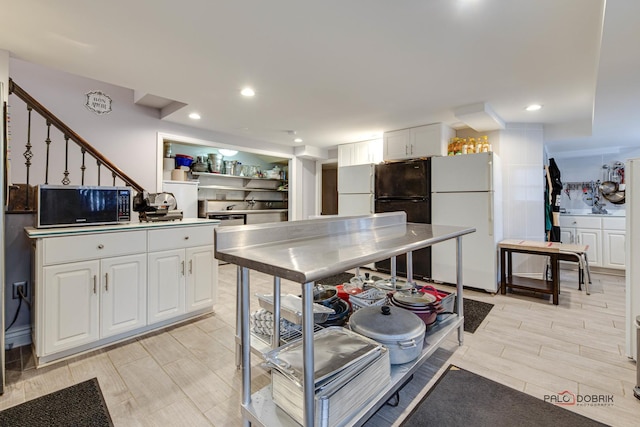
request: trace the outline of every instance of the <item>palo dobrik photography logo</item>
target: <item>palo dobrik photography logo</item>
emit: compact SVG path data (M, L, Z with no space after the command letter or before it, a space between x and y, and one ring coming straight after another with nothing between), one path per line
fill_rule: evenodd
M543 401L557 405L564 406L613 406L613 395L601 394L575 394L568 390L564 390L564 391L549 395L544 395Z
M558 405L571 406L576 404L576 395L568 390L563 391L558 393L554 395L544 395L544 401Z

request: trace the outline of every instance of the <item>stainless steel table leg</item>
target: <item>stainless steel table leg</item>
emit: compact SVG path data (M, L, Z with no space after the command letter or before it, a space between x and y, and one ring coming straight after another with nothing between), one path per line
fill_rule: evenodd
M456 239L456 276L457 298L457 312L459 316L464 317L463 302L463 288L462 265L462 236L458 236ZM459 345L462 345L464 340L464 324L461 324L458 329L458 337Z
M236 335L235 344L236 342L235 352L236 368L240 370L241 364L241 356L242 348L240 343L241 335L241 288L242 278L241 267L237 265L236 292Z
M280 329L281 299L281 278L274 276L273 291L274 298L273 307L274 325L272 341L272 348L276 348L280 346L280 339L281 333Z
M407 283L409 284L413 284L413 269L412 252L410 251L406 253L406 259L407 279Z
M249 269L242 266L241 277L242 282L240 295L241 303L241 334L242 356L242 404L247 407L251 402L251 371L250 348L249 303ZM247 427L250 425L250 421L245 419L243 424Z
M588 259L586 251L585 253L584 251L583 255L585 263L585 267L587 274L588 279L588 283L585 283L585 289L586 295L590 295L589 285L592 284Z
M308 282L303 285L302 299L303 309L303 382L304 409L303 414L304 426L309 427L314 426L315 393L314 386L315 381L314 374L314 333L313 310L313 282Z

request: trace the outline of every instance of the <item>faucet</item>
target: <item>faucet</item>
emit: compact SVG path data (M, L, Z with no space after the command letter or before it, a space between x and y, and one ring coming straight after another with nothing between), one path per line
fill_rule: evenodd
M246 201L249 206L252 207L254 206L256 202L255 203L255 199L253 196L251 199Z
M605 205L603 202L602 204L598 201L600 201L600 197L596 195L595 197L594 195L594 204L592 208L592 214L606 214L608 213L606 209L605 210Z

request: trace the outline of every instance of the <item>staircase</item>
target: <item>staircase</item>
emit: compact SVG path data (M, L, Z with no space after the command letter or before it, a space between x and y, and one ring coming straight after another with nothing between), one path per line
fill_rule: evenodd
M25 170L16 170L19 164L17 153L7 153L6 175L7 179L7 213L34 212L36 208L35 186L39 184L61 185L128 186L139 192L144 192L143 188L90 144L35 99L11 79L9 79L9 93L26 104L26 119L16 120L15 114L25 111L12 105L10 115L5 105L4 117L7 133L5 140L11 141L12 150L18 151L18 145L23 142L11 140L11 128L14 124L22 121L27 128L19 133L26 135L23 154ZM24 182L14 184L11 179L19 175L18 181L24 178Z

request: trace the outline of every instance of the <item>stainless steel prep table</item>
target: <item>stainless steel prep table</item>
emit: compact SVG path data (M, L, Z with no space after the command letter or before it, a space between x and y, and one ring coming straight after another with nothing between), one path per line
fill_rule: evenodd
M240 325L243 387L242 409L245 425L294 426L298 424L271 401L270 386L251 395L249 308L249 270L253 269L274 276L274 316L279 317L280 278L301 283L303 303L304 403L305 426L312 426L314 420L313 295L314 281L360 266L406 253L454 238L457 244L457 316L451 316L428 334L422 354L416 361L401 365L393 365L391 383L377 400L366 404L348 425L360 425L378 409L435 350L449 333L457 328L459 344L463 339L463 327L461 249L461 239L463 235L475 232L474 228L407 223L404 211L355 217L342 217L220 228L215 229L215 255L217 259L236 264L238 268L238 320ZM278 322L274 322L274 334L278 343ZM407 273L411 280L411 271Z

